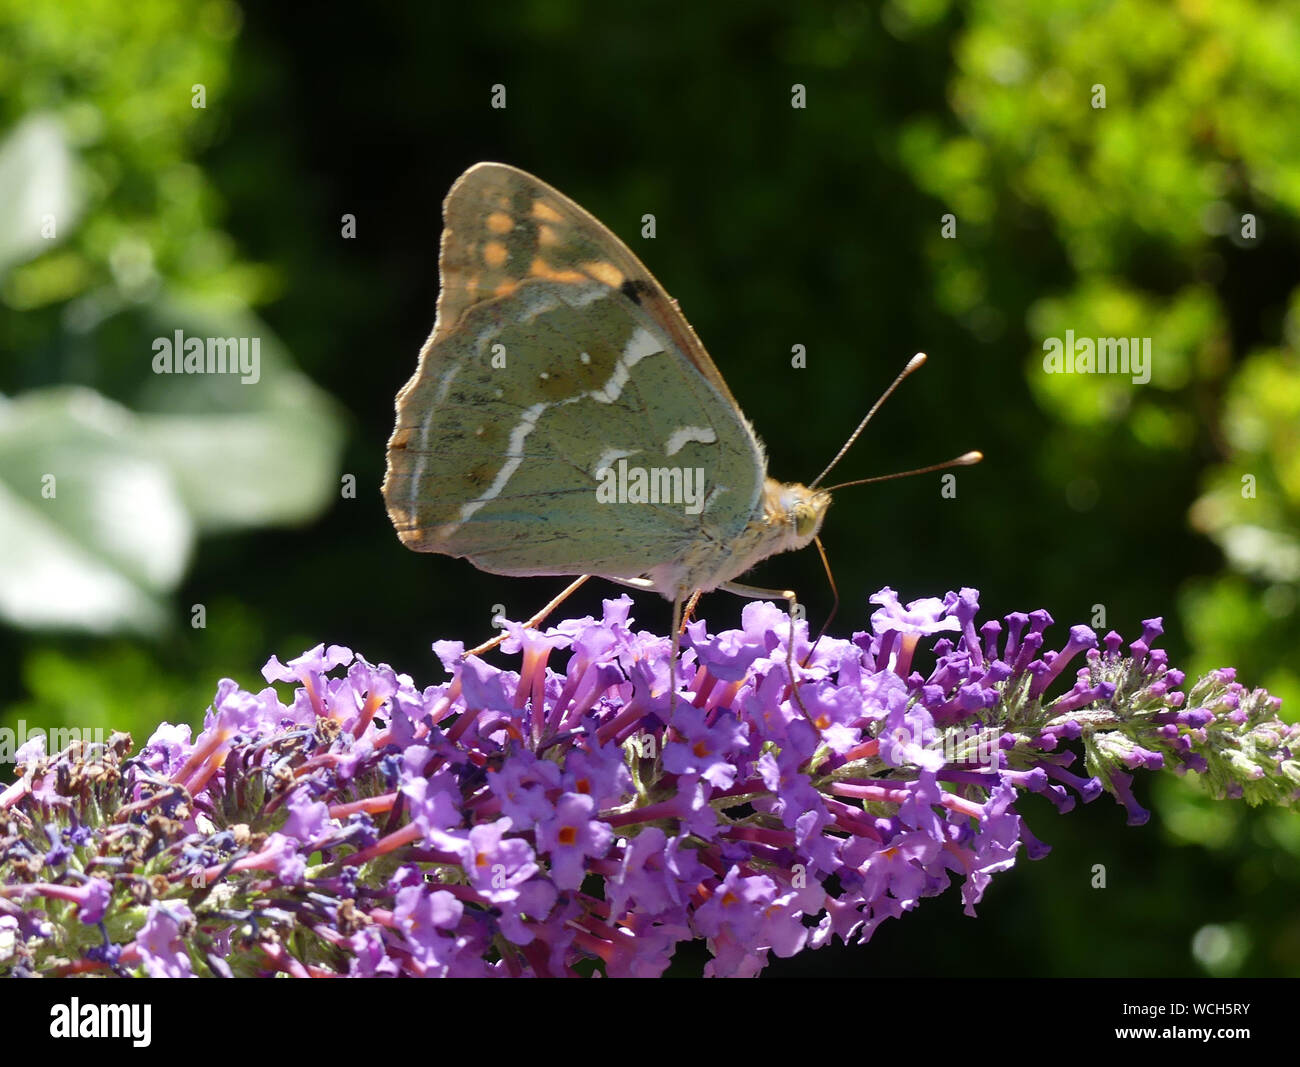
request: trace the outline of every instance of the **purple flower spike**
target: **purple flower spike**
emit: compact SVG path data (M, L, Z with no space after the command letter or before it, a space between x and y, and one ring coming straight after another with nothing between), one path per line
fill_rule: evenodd
M866 943L878 927L953 887L971 915L995 875L1047 852L1016 811L1021 794L1040 793L1063 812L1109 791L1136 824L1148 816L1134 798L1133 774L1163 768L1201 774L1215 795L1286 805L1300 800L1300 727L1279 721L1276 700L1224 669L1184 684L1155 642L1160 620L1148 620L1126 659L1121 636L1076 625L1059 651L1046 645L1047 611L982 623L975 589L902 604L888 587L873 597L872 633L821 641L814 654L805 626L771 603L747 604L740 629L710 633L703 619L691 624L674 666L672 636L632 630L629 597L605 601L602 617L564 621L544 634L514 626L506 648L518 671L463 656L463 642L433 644L451 679L427 686L341 647L320 645L287 663L267 662L267 681L296 685L291 698L222 681L199 735L163 723L133 760L125 734L88 751L47 752L42 738L19 751L14 782L0 787L0 813L9 829L0 868L0 973L59 973L73 945L75 972L147 975L477 976L662 975L682 941L705 940L713 955L706 974L757 975L769 962L842 939ZM1046 691L1069 668L1074 685L1052 701ZM794 632L795 679L785 649Z

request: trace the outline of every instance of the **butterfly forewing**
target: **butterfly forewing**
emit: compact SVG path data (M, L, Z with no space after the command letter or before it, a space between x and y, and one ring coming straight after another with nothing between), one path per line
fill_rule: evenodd
M479 163L468 169L453 185L444 203L444 228L440 256L441 286L436 330L451 330L467 308L480 301L506 295L528 277L578 283L591 279L626 292L660 322L677 350L693 364L733 406L738 408L723 378L676 305L632 251L591 214L557 190L524 171L499 163Z

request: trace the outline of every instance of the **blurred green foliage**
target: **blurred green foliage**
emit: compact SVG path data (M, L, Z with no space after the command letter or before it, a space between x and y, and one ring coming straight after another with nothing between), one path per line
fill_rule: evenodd
M1300 702L1300 671L1291 652L1300 640L1300 366L1296 351L1300 298L1295 262L1300 201L1300 126L1279 118L1300 99L1300 21L1295 10L1264 3L1130 2L1038 6L976 3L957 47L949 93L952 115L917 118L902 133L903 155L918 183L945 202L969 227L958 242L930 241L941 305L980 332L994 277L1022 293L1021 307L998 299L996 315L1027 323L1029 336L1152 337L1156 355L1150 387L1135 389L1122 377L1043 374L1037 350L1026 361L1026 379L1056 423L1042 446L1055 460L1083 448L1092 466L1122 463L1129 447L1172 465L1189 452L1203 460L1199 476L1204 492L1189 511L1194 523L1224 550L1228 573L1189 581L1181 597L1182 618L1192 640L1190 667L1200 671L1230 663L1295 706ZM1065 264L1065 282L1050 293L1034 292L1033 272L1006 231L1028 218ZM1259 244L1282 250L1254 266ZM1091 106L1099 86L1105 91L1105 109Z
M844 599L836 630L863 628L868 594L889 583L907 599L974 584L990 613L1048 607L1061 624L1105 619L1131 639L1142 617L1165 615L1171 659L1193 671L1227 664L1300 708L1300 363L1300 125L1300 12L1260 0L944 2L609 6L570 0L529 0L510 9L414 5L371 11L161 0L131 4L0 1L0 396L0 535L40 504L36 441L18 417L37 410L52 444L59 418L113 437L99 456L114 471L145 464L178 517L172 569L128 538L131 590L148 608L74 633L75 618L0 630L4 720L118 726L144 737L159 719L196 721L222 675L255 687L263 660L336 640L432 683L442 676L427 647L435 637L483 638L498 604L523 617L560 586L484 576L461 562L406 553L391 532L378 495L393 401L433 320L440 201L454 176L478 158L517 163L566 191L623 236L679 300L768 446L774 476L806 479L822 467L881 387L918 347L933 357L838 469L843 479L916 466L977 446L988 456L946 501L925 478L839 494L823 531ZM1207 801L1194 783L1156 775L1138 781L1153 820L1134 830L1105 801L1060 818L1045 804L1025 803L1031 827L1054 851L997 879L975 923L944 897L881 929L867 949L833 949L781 964L784 973L1300 974L1300 825L1294 815ZM149 339L177 329L265 338L263 387L150 375ZM1070 330L1079 336L1152 337L1153 378L1043 374L1043 340ZM815 620L830 604L815 557L769 560L753 581L805 591ZM17 204L61 203L58 240L39 242L4 213ZM0 543L0 592L41 583ZM729 625L740 608L720 595L704 601L711 624ZM639 597L636 616L648 626L667 626L667 606ZM643 212L658 217L657 240L636 242ZM582 614L611 589L589 589L570 608ZM808 370L790 370L791 345L807 347ZM510 93L505 111L488 107L496 83ZM342 215L356 215L357 239L340 237ZM807 109L789 107L794 84L806 86ZM339 493L339 474L356 477L356 498ZM189 626L194 603L206 606L207 627Z
M107 5L0 8L0 295L5 309L0 324L5 360L0 405L0 619L31 630L137 631L161 637L193 618L174 598L199 534L269 524L299 523L314 517L338 490L338 453L344 432L337 404L300 373L249 305L271 294L275 272L241 260L219 224L221 200L195 159L218 129L201 103L225 87L239 11L229 4L206 4L195 14L178 5L153 3L129 14ZM253 386L233 376L161 376L153 372L154 338L173 338L179 328L186 336L257 338L259 362ZM36 685L50 714L81 714L132 725L147 723L139 699L68 706L63 685ZM194 709L179 705L170 716L191 717Z

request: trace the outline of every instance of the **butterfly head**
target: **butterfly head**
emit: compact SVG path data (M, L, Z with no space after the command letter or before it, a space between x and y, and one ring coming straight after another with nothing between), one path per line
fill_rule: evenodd
M799 483L781 483L769 478L766 484L766 509L769 524L779 530L784 541L784 550L792 550L804 547L812 541L820 529L831 501L829 491L809 488Z

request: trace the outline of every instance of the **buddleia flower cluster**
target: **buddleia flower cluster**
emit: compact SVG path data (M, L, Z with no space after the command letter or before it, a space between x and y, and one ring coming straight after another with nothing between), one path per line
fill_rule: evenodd
M842 941L866 943L879 925L946 891L958 892L971 915L994 874L1047 852L1016 811L1023 794L1042 794L1062 812L1109 792L1137 824L1148 818L1131 790L1138 770L1195 771L1216 795L1291 806L1300 798L1300 728L1277 719L1279 701L1216 670L1190 686L1156 646L1161 620L1148 620L1134 642L1077 625L1053 648L1044 610L980 623L974 589L902 605L888 588L875 595L870 631L811 642L804 623L763 602L746 606L740 628L710 635L703 620L687 625L675 667L672 637L634 630L628 597L604 602L603 617L570 620L541 633L512 625L505 649L516 669L499 669L448 642L434 645L449 680L427 687L335 644L263 668L270 686L254 694L222 680L200 733L164 722L135 754L128 736L48 754L38 738L17 752L18 779L0 791L0 971L16 975L227 976L659 976L684 942L707 942L710 976L754 976L771 960Z

